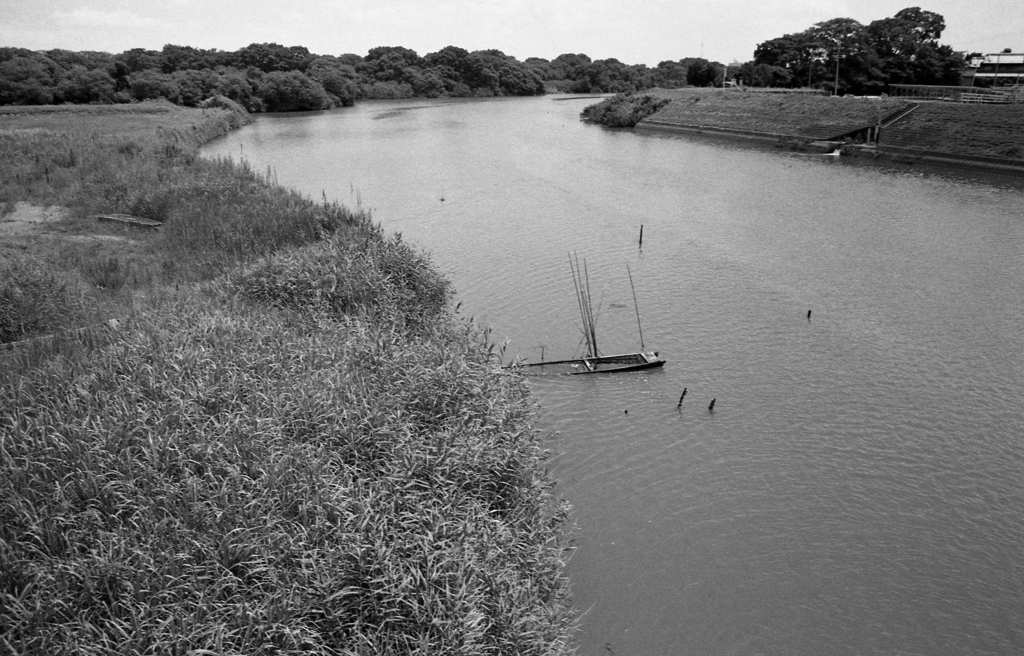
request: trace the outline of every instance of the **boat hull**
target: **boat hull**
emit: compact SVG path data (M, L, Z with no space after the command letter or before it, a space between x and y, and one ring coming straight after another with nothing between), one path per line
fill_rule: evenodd
M537 374L556 374L577 375L637 371L662 367L666 361L653 352L634 353L533 363L524 363L517 366L524 368L524 373Z

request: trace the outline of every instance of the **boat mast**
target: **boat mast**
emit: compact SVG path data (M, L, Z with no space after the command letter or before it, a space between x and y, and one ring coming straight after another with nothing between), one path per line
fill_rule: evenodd
M581 315L582 327L587 345L588 357L596 357L598 353L596 343L596 332L589 287L589 280L584 259L584 269L580 270L578 258L574 253L570 253L569 258L579 310Z
M592 301L589 284L589 275L585 258L583 264L584 278L585 276L586 303L589 319L589 327L591 336L592 356L596 357L599 355L596 343L596 324L593 313Z
M628 262L626 264L632 292L637 320L639 333L641 344L641 352L644 348L644 342L642 333L642 329L636 295L630 268Z

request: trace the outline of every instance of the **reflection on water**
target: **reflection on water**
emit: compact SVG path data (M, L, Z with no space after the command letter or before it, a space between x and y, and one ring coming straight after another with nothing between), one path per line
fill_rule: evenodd
M372 209L377 221L423 246L453 279L466 312L509 339L508 352L535 360L573 357L582 352L568 252L586 259L605 353L633 352L640 347L626 263L635 283L646 348L658 350L669 364L651 373L530 378L552 449L559 492L574 505L579 539L569 570L584 618L580 653L1000 654L1024 652L1024 345L1024 222L1021 186L994 179L900 167L882 168L741 145L607 130L580 124L575 116L590 101L543 98L469 102L384 102L310 115L264 118L208 148L208 154L245 155L258 171L272 165L281 183Z

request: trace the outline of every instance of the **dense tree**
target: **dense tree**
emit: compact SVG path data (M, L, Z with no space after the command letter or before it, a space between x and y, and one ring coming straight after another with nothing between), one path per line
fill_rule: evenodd
M887 84L904 83L929 84L957 84L964 59L949 47L937 43L946 26L942 15L911 6L898 12L895 16L875 21L866 26L850 18L838 18L819 23L801 33L786 35L760 43L755 50L753 65L742 72L748 77L759 64L786 69L792 77L787 84L783 76L773 75L773 84L817 86L833 90L837 93L881 93Z
M406 70L406 77L410 80L409 85L412 95L417 96L433 98L443 96L446 91L445 81L437 70L433 69L417 69L411 68Z
M485 88L495 95L538 95L544 93L544 81L538 74L514 58L498 50L485 50L472 53L469 59L473 67L472 79L479 82L478 88ZM473 88L472 81L463 80Z
M357 74L354 67L343 62L337 57L321 56L313 60L308 66L306 71L307 75L321 84L325 90L329 94L336 105L343 106L349 106L353 105L358 95L358 87L356 83Z
M580 84L574 91L593 92L632 93L648 86L642 76L637 67L627 65L613 58L594 61L586 67Z
M253 43L233 53L229 59L230 63L235 67L244 69L250 67L258 69L266 73L277 71L298 71L305 72L310 65L317 57L309 52L307 48L300 46L285 47L276 43Z
M958 84L960 70L963 65L963 58L947 46L939 44L938 40L945 29L945 22L941 15L915 7L900 10L894 17L872 22L867 29L867 36L879 59L882 76L886 83Z
M555 58L551 63L552 70L555 77L551 79L579 80L586 76L587 69L592 63L591 58L584 54L565 53Z
M177 84L171 75L152 69L148 69L130 74L128 81L131 97L139 101L164 98L177 104L180 95Z
M712 86L719 86L722 82L723 69L720 64L716 64L702 58L698 58L688 65L687 72L687 80L688 84L699 87Z
M93 103L110 103L115 101L115 88L114 81L106 71L101 69L89 69L84 66L75 64L68 70L57 86L57 92L54 97L54 102L61 103L88 104Z
M265 106L266 110L270 112L312 110L324 109L331 106L331 100L324 88L316 81L297 71L275 71L265 75L262 79L258 90L258 94Z
M112 67L114 60L113 56L109 53L93 51L83 51L79 52L60 49L53 49L43 53L66 73L76 66L89 70L99 69L108 70Z
M793 73L787 68L765 64L755 64L749 61L740 66L734 75L743 85L755 87L772 87L783 88L793 86Z
M469 95L535 95L544 93L544 81L535 70L498 50L484 50L471 53L457 46L447 46L439 51L425 56L424 61L429 70L442 82L445 91L452 96Z
M213 71L209 69L199 69L197 70L182 70L172 73L171 77L177 85L179 92L177 103L186 106L195 107L205 100L218 92L222 79Z
M814 81L820 82L825 74L823 59L824 48L817 40L817 36L810 31L795 34L789 34L761 43L756 47L752 64L783 68L791 74L791 84L797 86L811 86Z
M815 24L810 30L816 42L822 46L827 70L832 74L830 82L823 82L824 88L830 88L837 94L849 92L860 93L867 91L876 91L880 75L877 55L869 42L866 27L852 18L837 18Z
M123 62L129 69L130 73L136 73L141 71L154 69L159 70L163 67L164 57L161 52L139 48L135 48L114 56L114 60Z
M374 81L385 82L405 82L406 69L423 67L424 61L415 51L402 47L389 47L373 47L356 69L362 75Z
M219 66L228 65L231 54L215 50L204 50L186 46L167 44L162 48L161 67L162 72L171 73L176 71L191 70L213 69Z
M664 88L675 88L682 87L687 85L687 75L688 65L681 60L679 61L663 61L659 63L652 73L653 79L656 86Z
M553 80L558 79L555 75L555 70L550 61L546 59L534 57L529 57L524 62L527 67L541 77L542 80Z
M215 89L215 94L223 96L237 103L250 112L260 111L264 110L262 102L255 93L253 81L237 69L229 68L222 68L217 70L217 85Z
M63 76L63 72L54 62L44 55L26 50L7 48L0 52L0 104L53 104L57 84Z

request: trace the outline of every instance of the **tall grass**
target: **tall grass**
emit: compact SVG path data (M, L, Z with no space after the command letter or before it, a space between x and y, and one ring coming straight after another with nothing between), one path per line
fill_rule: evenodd
M76 321L83 315L83 301L66 280L41 263L23 258L18 258L6 263L0 263L0 344L18 341L26 336L56 330L71 321Z
M124 307L119 327L60 332L0 360L0 654L569 654L574 620L564 573L566 509L552 496L529 397L521 378L501 370L486 332L452 314L450 286L418 251L373 225L368 216L300 197L242 166L194 158L194 150L166 148L175 139L137 140L141 150L108 137L72 135L48 140L40 163L45 169L74 149L76 163L31 182L59 200L81 213L159 207L167 222L161 235L139 239L163 277L136 276L137 259L123 287L145 278L151 287ZM62 258L98 282L119 280L123 259L96 251L96 261ZM19 171L35 171L31 156L21 153ZM4 177L7 191L29 183ZM40 297L57 302L52 283Z
M140 285L190 283L209 279L239 264L285 248L307 244L338 233L363 241L375 231L368 216L327 202L317 203L290 190L279 187L251 168L224 160L212 161L197 157L197 145L241 122L238 113L223 109L187 110L156 104L147 108L148 123L139 123L139 114L118 107L84 111L54 111L54 115L74 123L91 117L95 120L70 131L59 131L51 113L1 116L8 129L0 130L0 151L5 153L5 166L0 167L0 203L7 208L22 200L68 207L78 232L95 232L94 214L125 213L166 222L159 235L129 235L137 252L131 258L108 252L92 254L83 245L78 253L44 253L49 261L73 263L86 286L107 290ZM54 314L29 318L22 314L0 318L23 328L0 338L4 342L80 325L80 314L68 313L56 324ZM40 297L34 305L22 304L21 310L44 310L60 300L56 294L51 302ZM41 294L48 285L44 275L34 286ZM123 121L133 122L131 131L118 131ZM131 261L131 277L122 265Z
M0 391L0 598L0 634L14 653L57 654L94 650L118 653L345 653L545 654L566 652L570 625L557 511L554 515L537 436L529 427L531 405L520 380L500 371L473 325L439 321L410 333L399 316L364 321L326 313L268 312L231 299L228 287L220 294L173 300L130 321L120 340L92 351L86 360L54 359ZM378 305L401 307L397 298Z

